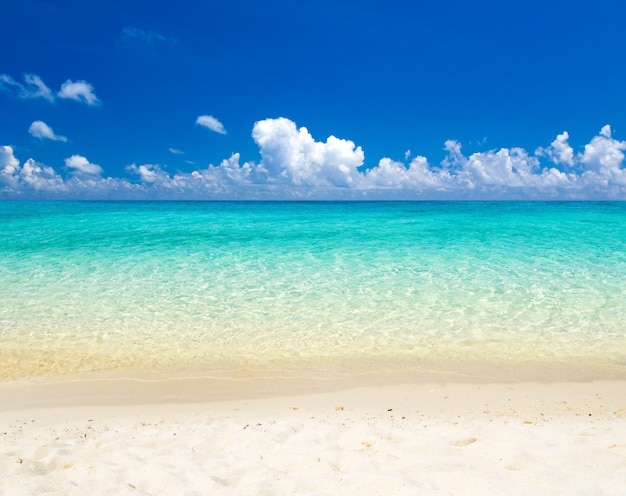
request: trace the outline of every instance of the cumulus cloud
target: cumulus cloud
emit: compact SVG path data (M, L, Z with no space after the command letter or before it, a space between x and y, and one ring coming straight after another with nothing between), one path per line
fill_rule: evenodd
M35 190L39 190L43 191L50 190L65 190L66 188L62 178L53 168L37 162L30 157L23 165L19 172L20 180L28 186Z
M425 157L419 156L414 158L408 166L403 163L384 158L379 161L378 166L366 171L360 186L365 191L381 193L396 192L412 192L417 194L427 191L437 194L441 192L456 189L457 186L449 172L441 169L435 170L431 169Z
M62 177L51 167L46 166L37 162L31 158L25 161L23 165L16 159L10 146L4 146L0 148L0 191L4 193L8 192L18 196L25 191L35 192L56 191L66 191L67 189Z
M60 90L57 94L58 97L64 99L69 99L85 103L91 106L99 104L100 101L95 94L93 86L89 83L83 80L81 80L74 82L69 79L64 83L63 83Z
M363 150L351 141L330 136L324 141L317 141L305 127L298 128L289 118L259 120L253 127L252 136L260 150L259 162L243 162L237 152L218 164L188 172L171 173L158 164L132 164L127 167L128 178L103 177L103 169L77 154L67 159L68 177L64 178L49 167L29 159L21 166L11 147L0 147L0 176L2 196L58 197L140 199L458 199L626 199L625 141L614 139L610 126L606 126L576 153L569 143L569 133L560 133L551 144L532 153L518 147L494 149L465 155L461 143L451 139L444 143L446 158L438 164L432 164L426 157L406 155L404 163L384 157L367 169Z
M17 182L16 177L16 172L19 170L20 164L19 160L14 155L13 148L9 146L0 146L0 184L6 188L16 189Z
M538 156L546 156L555 164L562 164L570 166L574 166L574 149L568 144L569 133L566 131L557 136L548 148L538 148L535 153Z
M210 115L202 115L197 118L196 123L198 125L200 125L220 134L227 134L227 133L223 125L219 120L214 117Z
M584 151L580 157L580 161L584 165L586 170L582 175L583 180L592 184L599 183L607 187L612 188L616 186L626 186L626 169L623 168L626 146L626 142L613 139L611 129L609 125L605 125L601 130L599 135L593 138L591 142L584 147Z
M612 134L610 126L606 125L601 130L598 136L594 137L590 143L585 146L581 159L582 163L592 170L606 172L612 172L620 169L624 159L624 151L626 148L626 143L622 141L618 141L612 138Z
M330 136L325 142L316 142L305 126L298 129L295 123L285 118L267 119L254 124L252 135L260 150L263 166L273 181L308 187L346 187L358 181L359 175L357 168L364 164L364 152L351 141Z
M255 124L252 135L260 150L261 162L240 162L240 154L234 154L219 164L187 173L170 174L157 165L149 164L128 166L128 171L135 175L141 183L155 194L167 197L209 198L288 199L374 199L501 198L532 197L553 198L569 187L583 186L577 183L576 178L554 168L540 166L539 159L520 148L504 149L475 153L467 157L463 155L460 143L451 140L446 143L447 157L440 166L432 166L424 156L415 156L408 165L383 157L375 167L364 170L364 151L351 141L330 136L323 142L315 140L308 130L286 118L261 120Z
M74 155L64 160L66 165L66 166L72 170L75 174L82 175L98 175L102 174L103 170L99 165L90 163L85 156L78 155Z
M49 139L55 141L67 142L67 137L60 135L56 135L51 127L50 127L44 122L39 120L32 123L29 128L29 133L34 137L40 139Z
M0 146L0 198L51 199L125 199L146 198L147 189L140 184L133 184L129 179L105 177L95 173L75 174L65 178L51 167L29 158L21 165L19 160L15 157L13 148L9 146ZM87 160L73 159L72 164L84 167ZM97 169L91 169L93 173Z
M12 92L19 98L27 99L36 98L42 98L52 102L54 100L54 96L51 90L45 84L39 76L32 74L24 74L24 84L19 83L9 76L5 74L0 74L0 89Z

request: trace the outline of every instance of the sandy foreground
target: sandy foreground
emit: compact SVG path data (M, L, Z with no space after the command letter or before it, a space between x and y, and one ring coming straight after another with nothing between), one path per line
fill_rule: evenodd
M626 495L626 382L621 380L585 382L531 383L422 382L299 388L293 385L279 394L266 384L224 384L211 394L202 394L211 383L186 379L177 381L83 381L48 384L19 382L0 384L0 494L5 495L223 495L341 494L394 495Z

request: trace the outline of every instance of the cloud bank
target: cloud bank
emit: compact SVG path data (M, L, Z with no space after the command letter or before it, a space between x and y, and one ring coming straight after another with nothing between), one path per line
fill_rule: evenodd
M441 163L433 164L425 157L406 152L405 163L382 157L375 166L366 166L364 150L352 141L331 136L324 141L316 141L307 129L285 118L259 120L253 127L252 136L260 151L259 162L241 162L240 154L236 153L218 164L188 172L171 173L158 164L132 164L125 167L128 175L122 178L105 177L103 168L78 154L65 159L66 172L64 176L54 169L29 158L22 165L10 146L0 147L0 198L190 199L266 199L366 200L505 199L601 199L626 200L625 141L616 140L609 125L604 126L589 142L577 151L570 145L568 132L560 133L550 144L531 153L521 148L502 148L464 155L460 142L449 140L443 145L447 155ZM200 116L198 124L223 129L220 122L210 116Z

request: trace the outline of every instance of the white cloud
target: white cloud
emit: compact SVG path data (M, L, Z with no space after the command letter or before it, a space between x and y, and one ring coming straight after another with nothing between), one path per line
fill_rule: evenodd
M182 150L170 147L169 149L170 153L177 155L181 155L185 153Z
M599 183L610 189L617 185L622 186L626 186L626 169L622 168L624 161L624 150L626 150L626 141L620 141L613 139L611 129L609 125L605 125L601 130L599 135L593 138L591 142L585 146L584 151L580 158L581 163L587 168L582 176L584 180L592 184Z
M310 187L347 187L359 179L358 169L364 162L364 152L351 141L330 136L325 143L316 142L305 127L297 129L295 123L285 118L261 120L254 125L252 135L260 150L263 168L267 170L272 181L283 182Z
M24 84L19 83L9 76L5 74L0 74L0 88L9 91L14 91L17 97L25 99L36 98L43 98L52 102L54 100L54 96L51 90L45 84L39 76L32 74L24 74Z
M59 98L75 100L91 106L101 103L95 94L93 86L89 83L83 80L74 82L69 79L64 83L63 83L60 90L57 94Z
M236 152L228 159L223 160L218 166L210 165L205 169L196 170L190 173L181 173L170 175L159 166L154 164L132 165L128 166L127 170L138 177L142 184L158 195L169 195L176 198L180 196L192 199L211 197L225 198L241 194L252 196L256 194L254 190L263 186L254 182L259 166L249 163L239 164L240 155Z
M67 142L67 137L60 135L56 135L52 129L44 122L39 120L32 123L29 128L29 133L34 137L41 139L49 139L55 141Z
M567 132L559 134L550 145L531 154L521 148L506 148L477 152L465 157L460 142L449 140L445 143L446 157L439 165L432 165L424 156L415 156L408 165L384 157L373 167L364 170L364 151L351 141L330 136L324 141L316 141L307 129L285 118L261 120L254 125L252 135L261 152L260 162L242 162L238 152L219 163L187 172L170 173L157 164L133 164L127 167L129 178L102 177L102 168L77 154L65 160L70 173L66 179L52 169L29 158L22 167L10 146L0 147L0 197L19 197L154 199L617 199L626 200L626 170L624 166L626 142L614 139L610 127L606 126L578 153L572 152Z
M378 166L367 171L361 186L363 190L383 192L396 191L419 193L425 191L429 191L437 193L455 187L450 174L443 170L431 170L425 157L419 156L414 158L407 168L405 164L394 161L389 158L384 158L379 161Z
M13 149L9 146L2 146L0 149L0 192L20 196L22 192L27 191L35 192L46 191L66 191L67 189L61 176L56 173L53 168L38 163L30 157L21 167L19 160L17 160L13 154Z
M27 87L27 97L31 98L35 98L40 97L52 101L54 98L52 92L44 83L39 76L31 74L27 74L24 76Z
M64 160L66 165L66 166L73 170L74 174L85 175L98 175L102 174L103 170L99 165L90 163L84 156L78 155L74 155Z
M53 198L64 199L68 198L101 199L128 199L145 197L146 189L123 178L103 178L97 174L77 174L65 179L51 167L41 164L30 158L21 167L19 161L14 155L12 147L8 146L0 146L0 198Z
M3 187L15 190L18 182L17 175L20 166L20 162L14 155L13 148L9 146L0 146L0 183Z
M127 170L139 176L141 182L151 184L157 183L158 184L165 187L170 183L169 176L165 171L162 171L158 165L150 164L137 165L133 164L127 166Z
M18 166L19 168L19 163L18 159L14 156L13 147L4 145L6 146L0 146L0 171L4 171L6 169L9 173L13 173Z
M66 189L62 178L53 168L37 162L30 158L24 163L20 172L20 179L27 185L36 190L62 190Z
M224 193L235 190L240 187L247 188L254 187L255 184L261 184L265 182L264 172L258 165L251 163L240 164L240 153L234 153L231 157L222 161L218 166L211 165L206 169L192 172L191 176L194 180L199 181L205 186Z
M200 125L220 134L227 134L227 133L223 125L219 120L214 117L210 115L202 115L197 118L196 123L198 125Z
M47 86L39 76L32 74L24 74L24 84L17 82L10 76L6 74L0 74L0 90L14 92L15 96L23 99L42 98L51 102L55 102L55 96L51 89ZM80 101L89 105L96 105L100 103L91 84L83 80L74 82L68 79L61 87L56 96L60 98Z
M584 151L581 158L581 162L589 168L593 170L609 172L619 170L624 160L624 151L626 148L626 142L613 139L610 126L606 125L601 130L599 135L593 138L591 142L585 146Z
M574 166L574 149L568 144L569 134L566 130L563 133L559 134L549 147L545 148L538 148L535 153L538 156L546 156L555 164L561 164L570 166Z

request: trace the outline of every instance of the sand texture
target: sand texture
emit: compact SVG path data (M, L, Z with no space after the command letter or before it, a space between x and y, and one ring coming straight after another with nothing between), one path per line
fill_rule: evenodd
M299 395L186 403L119 405L106 404L25 406L11 402L12 389L0 388L3 408L0 414L0 494L5 495L206 495L359 494L400 495L428 494L445 495L615 495L626 494L626 395L625 382L534 384L419 384L353 388L348 390Z

